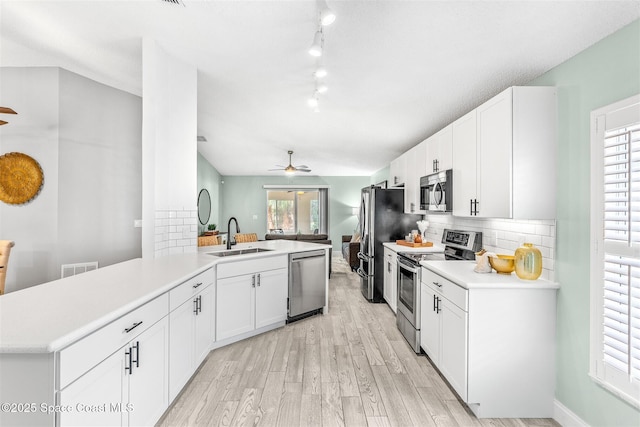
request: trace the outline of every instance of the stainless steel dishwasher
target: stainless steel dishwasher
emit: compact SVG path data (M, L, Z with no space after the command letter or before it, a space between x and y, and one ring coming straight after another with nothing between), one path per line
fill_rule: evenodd
M293 253L289 255L289 290L288 313L288 321L293 321L314 314L320 310L325 306L326 294L326 280L327 274L325 250L316 250L314 251Z

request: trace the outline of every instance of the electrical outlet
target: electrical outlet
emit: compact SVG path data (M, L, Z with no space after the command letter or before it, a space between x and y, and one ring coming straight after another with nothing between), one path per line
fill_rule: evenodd
M493 231L493 238L492 245L497 247L498 245L498 231Z
M253 220L257 220L258 218L259 217L255 214L253 214Z

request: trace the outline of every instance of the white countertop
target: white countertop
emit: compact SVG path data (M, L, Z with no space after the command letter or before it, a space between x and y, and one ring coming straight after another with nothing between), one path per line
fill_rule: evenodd
M430 247L415 247L417 248L401 245L399 245L394 242L387 242L382 245L396 252L417 253L444 253L444 247L434 243L434 245Z
M475 261L441 261L421 261L420 264L426 268L446 278L467 289L497 288L514 289L559 289L559 284L542 279L534 280L525 280L518 278L515 272L508 275L504 274L499 274L494 271L490 273L474 273Z
M0 353L39 353L56 351L83 337L200 273L217 264L328 248L330 245L281 240L235 244L232 249L261 247L272 251L228 257L216 257L207 254L213 247L198 253L175 255L152 259L134 259L66 278L57 280L0 296ZM227 250L224 245L215 250Z

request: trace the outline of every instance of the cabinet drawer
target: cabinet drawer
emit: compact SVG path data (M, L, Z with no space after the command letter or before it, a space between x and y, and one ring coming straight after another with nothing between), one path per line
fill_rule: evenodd
M215 268L211 268L197 275L174 288L169 293L169 297L170 311L172 311L178 307L183 303L205 288L209 285L215 282L216 277Z
M116 351L145 330L168 314L169 300L168 294L166 293L112 322L60 351L58 355L59 367L59 384L58 389L62 389L84 373Z
M288 255L279 255L277 256L270 256L262 258L257 258L241 261L236 261L221 263L217 265L217 279L231 277L265 271L288 267Z
M423 267L420 280L436 292L446 298L464 311L468 311L468 291L462 287L447 279Z

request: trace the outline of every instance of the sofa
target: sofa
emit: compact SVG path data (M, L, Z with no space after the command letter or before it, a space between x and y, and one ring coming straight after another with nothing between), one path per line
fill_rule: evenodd
M354 242L353 236L349 235L342 235L342 253L343 257L347 262L351 268L354 272L359 266L359 259L357 258L357 254L360 248L360 244L359 240Z

